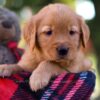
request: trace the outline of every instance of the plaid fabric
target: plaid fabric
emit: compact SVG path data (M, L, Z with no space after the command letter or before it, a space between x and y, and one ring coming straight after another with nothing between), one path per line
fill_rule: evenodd
M31 91L30 87L29 86L28 80L30 75L30 73L23 72L19 74L14 75L9 78L4 78L6 79L0 78L0 100L89 100L90 97L94 89L95 83L95 76L93 72L87 71L88 72L83 72L75 74L76 73L62 73L62 74L55 77L51 79L49 85L44 88L43 89L36 92Z
M56 76L52 78L47 86L41 90L40 90L36 92L31 91L30 87L29 86L29 82L28 80L30 76L30 73L23 72L19 74L12 75L11 77L7 78L0 78L0 100L89 100L90 97L94 89L95 83L95 78L96 80L95 74L89 71L74 74L76 73L63 73L60 75ZM10 42L10 44L8 45L11 50L15 55L17 60L18 60L21 58L16 50L16 44L14 42Z

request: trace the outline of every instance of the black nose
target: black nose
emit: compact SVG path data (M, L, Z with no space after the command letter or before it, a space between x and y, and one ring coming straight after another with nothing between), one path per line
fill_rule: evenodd
M58 47L57 50L59 56L63 56L67 55L69 48L62 47Z
M2 26L5 28L11 28L12 26L12 22L10 20L6 20L2 22Z

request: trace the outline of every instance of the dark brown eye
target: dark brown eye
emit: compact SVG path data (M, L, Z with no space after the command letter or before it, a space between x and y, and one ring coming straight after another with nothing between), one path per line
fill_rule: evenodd
M74 35L76 32L72 30L69 32L70 35Z
M49 36L52 35L52 31L50 30L51 31L47 31L46 34L47 35Z

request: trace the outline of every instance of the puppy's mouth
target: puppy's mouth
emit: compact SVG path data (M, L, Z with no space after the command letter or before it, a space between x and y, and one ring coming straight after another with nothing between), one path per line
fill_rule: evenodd
M67 56L61 56L57 55L51 59L48 60L52 61L61 62L65 62L69 60L69 57Z
M56 57L58 58L54 60L58 62L63 62L67 60L69 58L65 57Z

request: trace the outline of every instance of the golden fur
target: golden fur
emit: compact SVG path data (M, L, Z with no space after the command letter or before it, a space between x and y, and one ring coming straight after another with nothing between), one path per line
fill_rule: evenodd
M84 55L81 49L82 46L85 47L87 42L89 38L89 31L88 27L82 18L79 16L67 6L62 4L51 4L47 6L46 6L30 19L30 20L26 25L24 29L24 37L26 41L27 45L27 48L21 59L17 64L5 65L0 65L0 75L3 76L8 76L15 72L18 72L23 70L27 71L32 72L32 75L30 77L30 85L31 89L36 91L37 90L42 88L47 85L49 81L52 76L57 75L67 70L63 70L66 69L72 72L76 72L75 73L83 71L89 70L91 64L88 60L84 58ZM59 56L57 50L58 47L62 47L63 46L64 48L68 48L68 54L67 54L62 57Z

